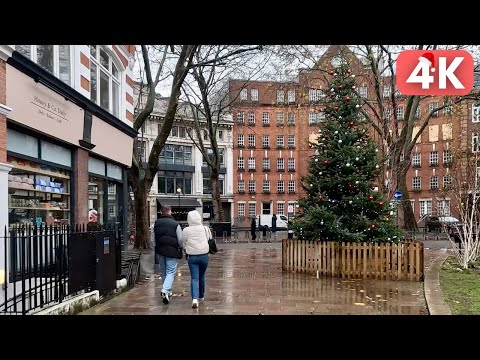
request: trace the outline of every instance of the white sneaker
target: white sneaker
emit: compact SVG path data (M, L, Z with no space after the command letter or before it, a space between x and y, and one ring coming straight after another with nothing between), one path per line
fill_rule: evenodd
M204 298L199 298L198 300L200 301L204 301Z
M193 299L192 304L192 308L198 308L198 301L197 299Z

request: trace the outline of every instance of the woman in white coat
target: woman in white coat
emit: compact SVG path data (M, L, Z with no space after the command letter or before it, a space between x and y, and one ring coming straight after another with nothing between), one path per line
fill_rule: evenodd
M191 286L192 308L198 308L198 302L199 300L203 301L205 292L205 273L207 269L209 257L208 256L209 250L208 239L211 238L211 233L209 228L202 225L201 217L199 212L195 210L188 212L187 221L189 226L184 229L182 237L183 246L187 255L191 278Z

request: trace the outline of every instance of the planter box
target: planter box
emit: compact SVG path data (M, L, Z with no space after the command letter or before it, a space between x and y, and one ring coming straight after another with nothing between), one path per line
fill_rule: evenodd
M370 279L393 280L423 281L424 275L424 248L422 242L409 240L398 243L349 243L329 241L283 239L282 244L282 269L287 271L308 273L346 278L357 278Z

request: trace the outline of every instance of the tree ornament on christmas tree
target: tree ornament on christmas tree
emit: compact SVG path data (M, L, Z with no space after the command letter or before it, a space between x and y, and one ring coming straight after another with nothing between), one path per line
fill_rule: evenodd
M336 91L332 88L329 90L332 92Z
M350 167L351 164L350 163L346 163L346 167Z
M381 200L379 203L379 206L383 206L383 202Z
M338 88L340 91L342 89L342 85L339 85Z
M350 101L350 97L348 96L346 96L345 99L347 102Z
M355 78L355 75L353 74L350 76L353 78Z
M323 196L322 195L318 195L318 199L321 200L323 199Z
M328 160L324 160L324 164L327 165L328 164Z
M351 70L349 69L346 70L347 74L351 74Z
M318 162L318 158L315 158L315 162Z
M355 90L356 88L357 87L353 86L352 85L351 90Z
M351 189L352 188L352 184L348 184L348 188Z
M319 175L322 175L324 173L320 172L319 171Z
M375 227L375 224L371 224L370 227L371 229L375 229L376 225Z
M334 107L334 111L338 111L339 108L336 106Z
M371 201L373 200L373 196L369 195L371 196L368 196L368 200Z
M351 127L353 127L354 123L355 122L351 121L347 124Z
M359 108L360 108L360 105L358 104L354 107Z

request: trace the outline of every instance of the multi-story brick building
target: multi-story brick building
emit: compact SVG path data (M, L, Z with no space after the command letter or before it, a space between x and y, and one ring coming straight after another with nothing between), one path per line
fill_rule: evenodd
M369 68L345 46L330 46L312 69L299 70L298 82L287 83L260 81L232 80L230 86L234 127L234 191L235 195L234 218L237 225L245 226L252 215L273 213L294 214L296 201L303 193L300 182L301 176L307 173L307 158L314 153L308 146L308 142L316 139L316 124L324 118L321 110L322 94L319 90L324 86L330 70L344 58L348 60L353 73L357 74L357 92L364 98L375 101L374 85ZM467 143L478 144L480 129L472 130L472 102L465 103L443 109L433 116L417 141L412 154L412 164L407 175L407 188L416 219L426 214L451 214L455 216L454 205L443 190L451 181L451 167L461 139L463 148L468 148ZM443 105L444 98L432 97L422 101L417 112L418 119L423 119L432 109ZM405 109L405 98L397 94L396 120L401 128ZM387 189L392 182L392 170L386 165L383 187ZM384 100L390 97L390 79L386 77L382 79ZM372 128L370 134L379 144L380 153L385 150L383 141ZM420 130L420 121L413 128L413 137ZM387 117L394 121L394 114L387 110ZM292 165L289 173L288 162Z
M7 225L44 225L85 224L92 221L99 223L117 223L125 229L126 203L128 192L126 172L131 164L133 140L138 133L132 128L133 112L133 71L135 45L0 45L0 229Z

